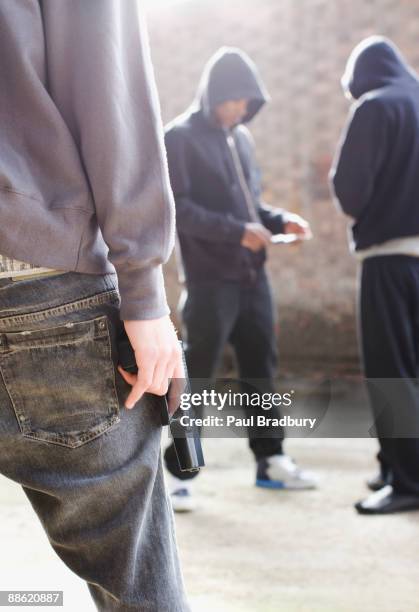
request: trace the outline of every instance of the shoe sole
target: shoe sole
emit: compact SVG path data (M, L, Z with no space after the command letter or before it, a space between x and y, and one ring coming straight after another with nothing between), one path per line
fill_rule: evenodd
M196 508L196 504L193 502L182 504L176 505L175 503L171 502L172 508L175 513L182 513L193 512Z
M290 485L285 483L281 481L274 481L258 479L256 481L256 486L263 488L278 490L311 490L317 488L317 485L313 483L313 484Z
M271 481L259 479L257 479L256 482L256 486L263 488L274 489L284 489L285 487L284 483L280 481Z
M415 504L405 506L400 508L385 510L387 509L376 510L378 509L365 508L357 502L354 506L359 515L373 515L380 516L408 512L419 511L419 505Z
M195 511L195 507L191 507L187 508L185 507L181 508L177 508L171 507L173 508L173 512L177 514L181 514L190 513Z

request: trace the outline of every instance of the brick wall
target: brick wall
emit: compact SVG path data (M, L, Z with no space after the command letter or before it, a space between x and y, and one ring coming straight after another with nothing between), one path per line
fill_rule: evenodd
M321 371L347 370L357 366L355 314L356 265L347 252L346 221L335 209L328 194L327 175L337 139L346 116L348 105L341 92L339 81L349 52L364 36L380 33L391 37L400 47L414 67L419 68L419 2L411 0L187 0L166 7L157 5L149 11L149 31L164 120L168 121L185 109L193 98L204 63L221 45L238 46L247 52L258 66L273 100L250 125L256 141L258 159L262 169L266 201L302 214L311 222L315 237L312 242L298 247L276 247L271 249L269 267L278 310L280 351L284 368L315 368ZM166 271L171 305L175 308L179 292L173 260Z

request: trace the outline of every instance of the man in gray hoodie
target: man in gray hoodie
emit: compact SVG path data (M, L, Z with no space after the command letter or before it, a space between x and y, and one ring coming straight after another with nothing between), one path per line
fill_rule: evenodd
M159 396L166 394L170 377L183 378L180 347L169 316L161 268L173 247L174 209L164 154L162 130L146 35L134 0L74 0L65 3L54 0L1 1L0 5L0 333L0 473L21 484L40 519L58 556L87 583L99 610L188 611L178 560L172 518L164 486L160 450ZM118 345L127 335L133 347L140 374L134 375L119 368Z

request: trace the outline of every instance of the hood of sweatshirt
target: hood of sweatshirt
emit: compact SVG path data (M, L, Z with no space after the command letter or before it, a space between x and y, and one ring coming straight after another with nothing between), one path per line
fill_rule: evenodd
M205 66L200 82L194 106L202 111L205 117L209 120L213 119L214 110L217 105L230 100L248 99L247 113L242 120L243 123L249 122L269 99L269 95L259 75L256 67L252 60L242 51L236 48L222 47L212 56Z
M417 80L416 74L406 61L397 46L388 39L381 36L372 36L365 39L354 48L348 60L344 74L341 81L345 93L350 93L353 98L358 99L367 92L393 84L406 79Z

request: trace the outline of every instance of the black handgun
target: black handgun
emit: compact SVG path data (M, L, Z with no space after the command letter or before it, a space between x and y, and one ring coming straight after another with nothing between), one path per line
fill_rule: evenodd
M170 414L169 409L169 405L180 396L179 392L173 393L173 388L169 388L167 396L156 396L160 401L161 409L160 414L162 426L169 425L172 438L179 465L181 471L195 472L205 465L199 432L197 427L190 424L186 425L180 420L184 414L178 404L177 408ZM136 374L138 370L135 358L135 355L125 331L118 340L118 363L126 371ZM190 393L190 385L188 379L184 353L182 348L182 356L185 373L185 381L175 381L170 384L178 386L182 382L182 393ZM188 423L193 422L192 408L188 408Z

